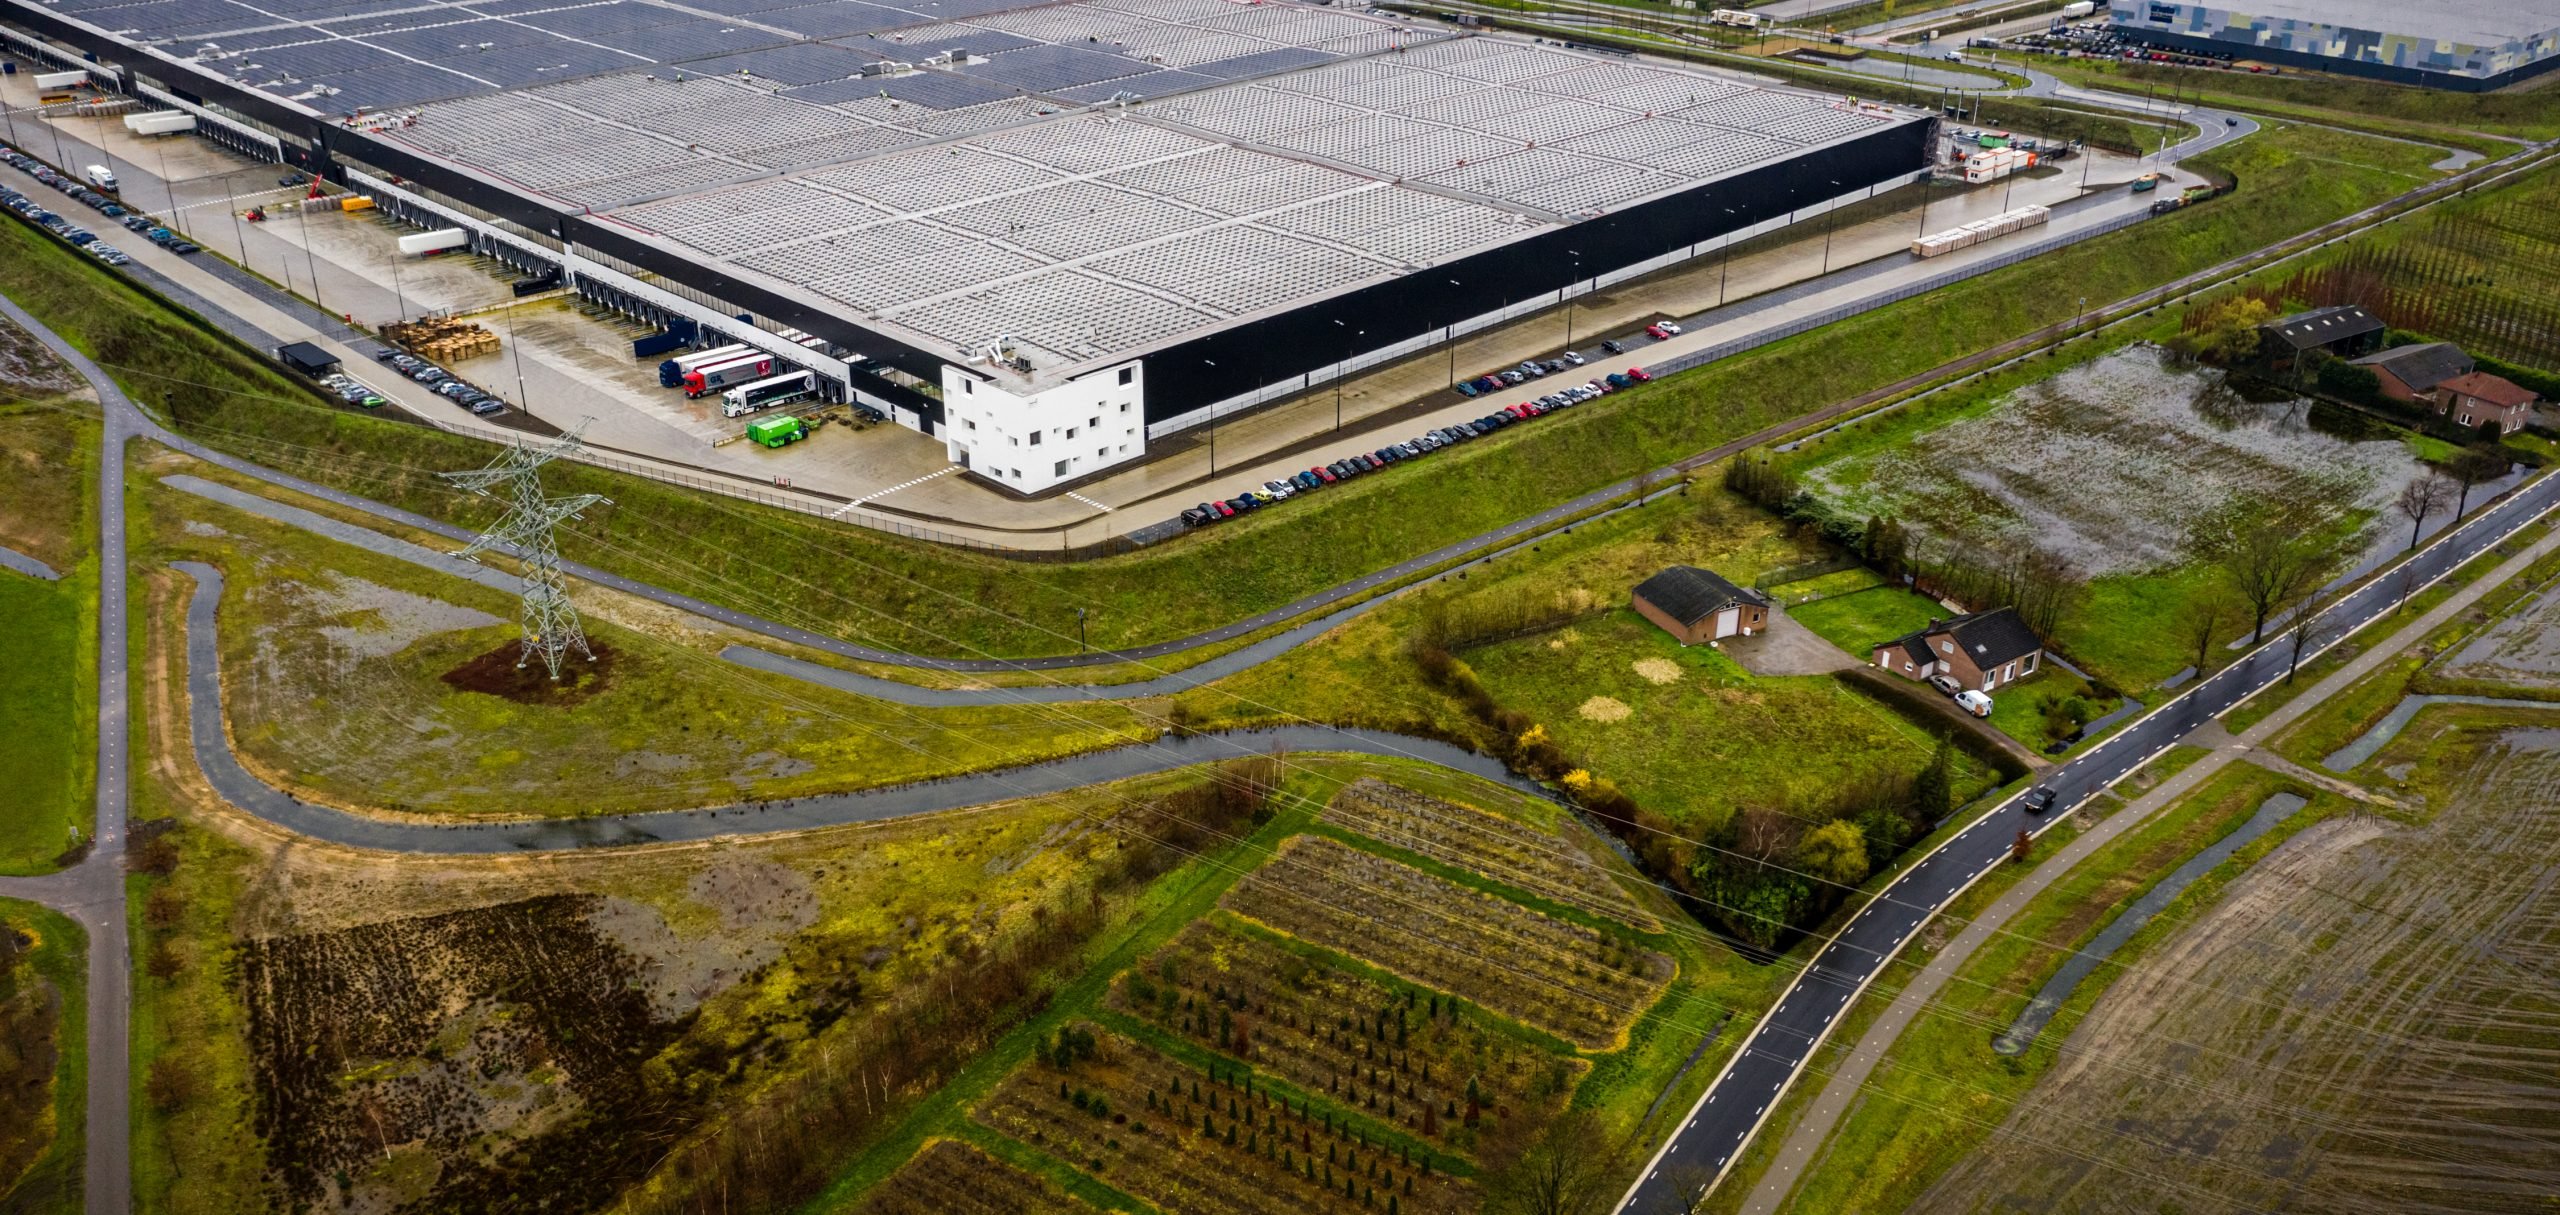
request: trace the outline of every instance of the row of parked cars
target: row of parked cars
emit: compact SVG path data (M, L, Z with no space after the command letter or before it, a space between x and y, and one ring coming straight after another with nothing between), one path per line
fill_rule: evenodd
M1652 378L1639 367L1509 406L1473 421L1436 428L1405 441L1315 467L1282 480L1273 480L1230 499L1208 501L1182 512L1181 519L1186 527L1199 527L1370 472L1558 410Z
M425 360L386 346L375 352L375 357L389 367L477 415L488 416L504 412L507 406L504 400L461 379ZM353 404L380 404L379 400L368 402L346 397Z
M198 246L140 212L125 207L114 195L93 188L89 183L59 172L33 157L11 148L0 147L0 159L94 210L140 236L182 255L200 251ZM111 265L128 265L131 259L87 230L44 208L39 202L16 191L0 188L0 202ZM112 186L112 175L93 169Z

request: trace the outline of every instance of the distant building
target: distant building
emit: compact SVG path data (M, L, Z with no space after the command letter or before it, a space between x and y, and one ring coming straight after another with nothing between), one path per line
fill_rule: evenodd
M2474 371L2476 367L2474 360L2456 345L2444 341L2399 346L2351 360L2357 365L2366 367L2376 374L2383 395L2394 400L2409 403L2431 403L2436 387L2446 381Z
M2498 423L2502 434L2511 434L2532 423L2534 410L2540 401L2538 394L2493 374L2473 371L2446 380L2436 387L2433 401L2436 411L2463 427L2477 427L2494 420Z
M1877 646L1871 656L1875 667L1917 682L1944 673L1966 688L1987 692L2032 674L2041 666L2042 642L2012 608L2005 607L1933 621L1925 628Z
M2242 8L2226 0L2198 4L2171 0L2108 0L2111 29L2124 40L2161 49L2462 91L2488 92L2560 67L2560 0L2253 0Z
M1672 566L1643 581L1631 594L1634 609L1686 645L1737 635L1750 636L1766 626L1769 601L1760 591L1739 587L1711 571L1689 566Z
M2342 358L2354 358L2371 352L2380 346L2385 330L2384 324L2359 306L2347 305L2320 308L2271 321L2261 326L2261 332L2273 345L2262 345L2261 356L2277 364L2289 363L2308 350L2317 348Z

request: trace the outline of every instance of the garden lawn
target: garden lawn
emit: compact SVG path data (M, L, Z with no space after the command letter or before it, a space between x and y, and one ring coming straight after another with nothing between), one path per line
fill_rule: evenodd
M1908 634L1952 614L1937 601L1900 586L1885 585L1787 608L1786 614L1850 654L1865 660L1877 645Z
M1924 307L1887 308L1639 389L1140 554L1066 566L1025 564L940 548L578 466L556 467L551 492L602 491L618 505L592 514L563 539L571 555L650 581L889 648L937 654L1035 655L1074 651L1078 608L1087 609L1093 646L1122 646L1189 635L1478 533L1569 497L2078 314L2082 301L2117 299L2382 201L2409 188L2402 145L2337 132L2280 125L2191 161L2238 177L2241 193L1938 291ZM490 503L462 498L431 474L487 463L488 444L336 409L228 340L172 311L104 267L14 223L0 223L0 288L106 365L143 402L183 393L188 429L204 440L314 479L469 526L490 522Z
M2080 697L2091 701L2091 721L2118 706L2119 700L2092 696L2089 684L2063 667L2045 661L2034 674L1998 689L1994 694L1994 705L1989 724L2038 753L2057 738L2047 731L2046 701ZM2065 729L2060 737L2068 737L2073 730Z
M1485 647L1463 655L1500 703L1531 716L1596 775L1610 778L1638 803L1666 814L1692 839L1712 833L1739 805L1826 806L1839 791L1881 777L1899 778L1918 771L1930 758L1933 741L1898 716L1828 677L1755 678L1710 646L1684 647L1631 610L1618 609L1565 629ZM1976 763L1959 754L1959 802L1992 780Z

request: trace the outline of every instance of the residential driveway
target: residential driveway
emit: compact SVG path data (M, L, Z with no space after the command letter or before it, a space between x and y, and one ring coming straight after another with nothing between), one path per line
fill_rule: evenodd
M1857 659L1784 614L1783 608L1773 605L1767 627L1756 637L1732 638L1719 643L1720 649L1751 673L1763 676L1814 675L1828 674L1862 665Z

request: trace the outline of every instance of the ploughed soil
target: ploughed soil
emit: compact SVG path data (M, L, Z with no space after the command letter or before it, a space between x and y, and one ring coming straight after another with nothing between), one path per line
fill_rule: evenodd
M618 653L612 646L592 643L593 662L583 661L573 654L564 662L557 682L538 661L517 665L524 658L521 641L511 640L440 675L442 682L462 691L486 694L529 705L568 706L583 702L610 686Z

